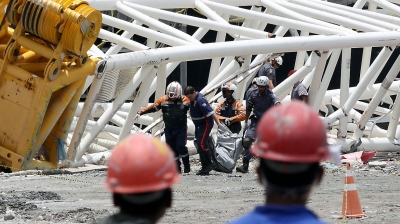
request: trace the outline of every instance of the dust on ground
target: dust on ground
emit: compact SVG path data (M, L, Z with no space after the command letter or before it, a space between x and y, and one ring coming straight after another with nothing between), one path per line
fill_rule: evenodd
M104 189L103 184L106 175L106 171L94 171L72 174L45 175L41 172L33 171L8 174L0 172L0 222L12 224L17 223L37 223L41 224L56 223L90 223L117 211L111 200L111 194ZM265 196L262 187L258 184L257 177L254 171L257 161L252 161L250 165L250 172L246 174L236 173L227 174L212 171L209 176L196 176L195 172L200 168L197 156L191 156L192 173L184 174L181 182L174 187L174 198L173 205L159 223L224 223L249 212L257 205L263 204ZM343 192L346 169L345 165L324 164L326 172L323 182L314 192L308 202L308 206L323 220L332 223L397 223L400 212L400 178L398 174L400 167L400 157L377 157L372 160L387 162L384 167L371 167L367 165L353 165L353 171L361 204L366 217L355 219L338 219L342 211Z

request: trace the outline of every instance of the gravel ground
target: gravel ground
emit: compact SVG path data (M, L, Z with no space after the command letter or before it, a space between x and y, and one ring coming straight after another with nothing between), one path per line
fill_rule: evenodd
M118 211L112 204L110 194L103 188L103 182L106 176L106 171L94 171L72 174L47 175L27 171L9 174L0 173L0 223L37 223L41 224L56 223L88 223ZM235 173L229 174L213 172L208 176L196 176L194 171L200 168L196 156L191 156L192 172L184 175L182 181L174 189L174 201L173 206L159 223L224 223L248 212L255 206L263 203L264 199L263 191L257 180L254 170L257 161L252 161L249 174ZM338 219L341 213L346 165L337 166L330 164L325 164L326 172L322 185L315 190L307 205L324 220L331 223L397 223L400 212L400 178L397 173L400 168L400 158L375 158L373 160L386 161L387 165L383 168L364 165L352 166L362 207L367 217L356 219Z

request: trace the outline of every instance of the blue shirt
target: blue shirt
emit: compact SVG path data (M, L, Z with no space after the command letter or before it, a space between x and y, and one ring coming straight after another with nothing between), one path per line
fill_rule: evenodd
M274 86L276 86L276 73L275 69L270 63L266 63L260 68L257 74L257 77L263 76L267 76L270 81L272 81Z
M291 95L291 99L294 100L302 100L302 97L300 96L308 96L307 88L306 88L304 84L299 81L298 82L294 84Z
M252 92L258 88L252 85L251 86L247 91L245 94L245 98L244 98L246 101L247 104L247 100L248 100L251 93Z
M247 101L249 104L253 106L253 112L255 116L256 116L259 120L263 114L270 108L280 101L279 100L270 89L266 89L262 96L259 92L259 91L260 90L256 89L251 92L251 93Z
M206 123L206 119L214 119L210 116L215 113L214 112L214 111L208 102L204 95L198 92L195 100L190 102L190 115L194 124L197 125L205 124Z
M253 211L248 214L237 219L228 224L256 224L260 223L265 224L318 224L326 224L326 222L319 220L317 216L310 210L303 206L298 205L290 206L265 205L263 206L257 206Z

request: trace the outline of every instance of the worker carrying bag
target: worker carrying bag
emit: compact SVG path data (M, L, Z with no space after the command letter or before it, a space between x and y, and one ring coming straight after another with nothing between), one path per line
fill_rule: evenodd
M243 149L241 136L233 133L226 128L228 130L226 131L219 129L218 128L216 142L215 144L213 138L208 138L208 143L211 156L213 161L217 167L215 171L227 173L231 173L234 168L235 168L237 160L239 157Z

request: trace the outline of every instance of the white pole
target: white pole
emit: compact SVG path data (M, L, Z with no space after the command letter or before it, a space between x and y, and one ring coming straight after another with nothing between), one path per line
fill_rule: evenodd
M333 29L322 26L317 25L299 21L266 14L254 12L248 10L230 6L206 0L203 0L204 3L211 8L219 12L230 13L228 14L244 17L247 19L259 20L262 21L266 20L270 23L282 26L289 28L294 28L300 30L305 30L313 33L322 34L342 34L347 33L339 29Z
M373 3L375 8L376 6L376 5L391 12L393 12L398 15L400 15L400 10L399 6L396 5L388 1L386 1L368 0L369 3Z
M332 53L330 57L329 62L326 69L324 74L319 88L317 93L315 94L314 109L317 110L323 105L322 99L325 94L328 88L330 82L332 78L333 73L338 61L341 51L340 49L335 49ZM313 104L308 104L311 105Z
M313 51L311 54L311 56L304 66L298 70L291 76L287 78L273 89L274 94L280 99L282 99L291 91L293 86L297 81L301 80L305 77L313 70L317 63L319 59L319 56Z
M366 2L366 0L357 0L355 4L354 3L353 8L362 9Z
M346 115L347 111L353 107L355 103L361 96L368 85L372 78L376 73L379 69L383 62L389 58L392 53L392 50L389 50L388 47L384 47L384 48L379 54L371 66L368 70L365 75L360 81L355 90L350 96L343 107L342 108L342 109Z
M393 82L400 70L400 57L398 57L385 78L382 83L382 84L368 105L368 109L364 111L361 118L357 121L358 125L358 129L356 131L353 136L357 139L361 137L364 129L365 125L374 113L374 112L384 96L388 90L392 82ZM392 123L392 119L391 122L389 123Z
M346 49L342 49L342 59L341 68L340 95L340 101L339 108L343 108L345 101L346 98L347 100L349 95L350 77L351 55L351 49L349 48L344 48ZM338 138L346 138L347 136L347 127L348 121L347 117L343 117L339 119L339 127L337 135Z
M129 39L118 35L108 31L101 29L99 34L98 37L104 39L111 41L117 44L122 47L125 47L131 50L136 51L148 49L145 45L139 43L134 41L132 41Z
M378 23L380 20L390 24L400 25L400 18L392 16L376 13L358 8L344 6L342 5L329 2L317 0L307 0L315 4L319 4L327 6L333 9L333 10L338 9L356 14L364 16L373 20L373 19L377 20Z
M135 90L142 81L146 76L155 67L151 66L148 66L140 68L131 81L127 84L120 94L106 110L101 117L97 120L97 125L93 127L89 133L84 137L79 145L79 155L83 155L85 151L84 151L101 131L111 118L121 106L125 101L129 97L130 97ZM79 158L78 156L75 158Z
M162 19L181 23L185 23L188 25L206 28L213 30L241 35L245 36L259 39L260 38L268 38L268 32L261 31L239 26L232 25L226 22L224 23L198 18L192 16L188 16L167 11L143 6L135 4L126 4L130 7L151 16L156 16Z
M249 55L271 53L290 52L302 50L313 50L324 49L329 44L331 49L354 47L379 46L396 46L400 41L400 35L394 31L389 32L379 32L354 34L350 34L342 36L320 36L279 38L260 40L249 40L220 43L213 43L189 46L180 46L172 48L165 48L119 54L110 56L106 59L107 63L105 67L105 71L156 64L163 62L185 61L207 59L211 57L216 57L240 55Z
M147 15L140 12L128 6L134 5L135 4L129 3L123 4L122 2L118 1L116 5L117 10L142 23L147 25L151 28L158 30L159 30L165 33L176 37L181 38L191 43L196 44L202 44L198 40L189 35L166 24L152 18Z
M152 39L156 39L156 40L169 45L171 46L190 45L191 43L187 41L162 33L149 29L142 27L142 26L131 23L103 14L103 23L109 25L123 29L123 30L128 31L131 33L131 37L135 32L135 34Z
M156 83L155 100L156 100L165 95L165 91L167 84L166 82L168 74L167 76L166 64L164 63L162 63L158 65L157 77L153 80L157 82ZM156 118L162 116L162 111L160 110L156 112L155 112L153 117ZM152 133L156 133L157 131L161 129L161 123L154 128L152 129ZM151 87L149 93L150 94L151 93L152 94L153 92ZM152 85L150 86L153 86L153 82Z
M148 73L144 79L143 79L138 95L136 96L131 108L128 114L128 116L123 126L120 134L118 138L118 142L119 142L129 135L129 133L132 128L134 121L134 117L136 116L137 112L140 108L146 98L147 94L148 91L155 76L156 69L152 69L149 74Z
M323 50L322 53L320 50L320 58L315 68L313 77L310 88L309 89L308 104L316 110L318 110L320 105L320 103L315 101L317 93L320 87L321 83L321 79L325 68L326 62L327 59L330 54L331 53L327 50Z
M208 79L208 83L215 78L219 70L219 66L221 62L221 57L215 57L217 58L212 58L212 60L209 73ZM226 33L224 32L218 32L216 37L216 41L214 42L224 42L226 37ZM225 19L229 19L229 15L227 14L223 14L223 18Z
M396 133L400 133L398 129L399 125L400 109L400 101L399 96L400 94L397 94L395 104L394 102L393 110L389 124L387 133L387 137L391 140L393 140L396 138L397 141L399 139L397 135L399 135Z
M335 24L350 23L354 22L347 19L347 20L333 14L315 10L312 10L308 8L284 2L285 1L279 1L261 0L262 5L284 16L285 17L317 25L339 30L350 33L355 33L352 30ZM363 24L358 24L362 27L366 26ZM334 24L327 22L335 22Z
M397 27L395 25L376 20L363 16L358 15L329 7L309 1L293 0L290 1L296 4L293 4L283 1L273 0L277 3L290 9L312 17L318 19L325 21L331 22L335 24L339 24L343 26L364 31L384 31L393 30Z
M236 71L240 68L240 64L235 60L233 60L224 70L215 77L216 78L212 80L199 92L203 93L209 89L211 87L215 85L223 80Z

